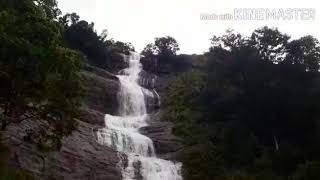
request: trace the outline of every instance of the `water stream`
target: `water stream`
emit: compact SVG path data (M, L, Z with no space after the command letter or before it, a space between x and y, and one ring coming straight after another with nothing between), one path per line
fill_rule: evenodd
M121 75L118 75L121 86L118 95L118 100L120 105L119 110L119 116L114 116L107 114L105 116L105 128L101 129L97 132L98 142L102 144L113 148L119 152L126 153L128 162L125 166L121 161L120 165L122 168L122 176L123 180L182 180L180 173L181 169L181 163L177 163L157 158L152 140L146 136L139 133L139 129L143 127L148 126L147 121L148 117L146 100L151 97L158 96L157 92L141 87L138 82L141 80L140 75L142 70L142 66L140 62L140 55L133 53L129 57L129 68L122 70Z

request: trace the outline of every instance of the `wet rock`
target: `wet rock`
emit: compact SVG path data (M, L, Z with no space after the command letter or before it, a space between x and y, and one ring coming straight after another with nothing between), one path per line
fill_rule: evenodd
M147 72L147 71L142 70L140 74L139 73L140 79L139 77L139 82L138 82L140 86L141 86L148 89L154 89L157 81L157 76L155 74Z
M143 180L143 176L141 174L141 161L138 161L133 163L134 171L134 176L135 174L134 179L137 180Z
M156 90L156 85L158 77L154 74L144 71L143 71L138 75L140 75L139 82L138 80L139 85L148 90L146 91L144 91L146 106L147 106L147 112L149 113L153 113L160 109L161 101L159 94Z
M78 129L69 136L64 138L62 141L62 146L59 151L51 152L40 152L35 145L27 143L23 139L28 129L37 129L42 126L41 121L26 120L18 125L16 124L10 125L4 137L5 141L4 142L14 150L14 156L17 162L19 168L21 168L30 172L40 179L66 179L71 180L75 179L112 180L121 180L121 172L117 165L119 161L117 153L110 148L100 145L96 140L95 129L102 127L93 125L78 120Z
M149 78L148 82L153 82L151 83L141 83L144 87L148 88L152 87L152 90L156 90L157 94L153 97L161 97L159 98L154 98L158 104L149 107L148 109L150 114L148 122L149 126L140 129L141 133L151 138L154 143L155 149L158 156L164 159L173 160L171 159L176 159L176 155L178 151L182 148L182 144L179 139L173 135L172 130L174 124L167 119L165 119L165 114L166 106L163 102L165 103L168 96L170 85L176 78L178 76L174 73L165 73L165 71L162 71L156 75L154 74L155 72L147 69L141 73L143 78ZM150 80L150 76L155 79L155 83ZM161 66L157 68L164 68ZM143 81L146 82L146 80Z
M115 76L111 76L104 74L107 76L99 76L99 75L92 72L86 71L82 71L81 74L83 78L85 85L85 91L86 93L84 102L84 106L97 111L104 113L113 114L113 115L117 113L117 110L119 106L117 99L117 95L119 88L119 81ZM99 73L101 73L100 70Z
M83 66L83 71L85 71L90 72L98 76L100 76L106 79L112 80L116 80L117 82L118 78L115 75L105 70L94 66L91 66L87 64Z
M80 119L82 121L88 123L92 125L96 125L104 127L105 125L105 119L104 121L105 114L103 113L102 112L87 108L88 107L83 107Z
M180 150L182 150L183 146L179 138L175 137L172 132L174 125L171 120L167 119L166 118L165 114L168 110L166 105L168 101L169 96L170 86L176 79L178 77L184 73L205 68L205 59L198 55L179 55L168 58L160 58L156 56L152 57L145 57L140 60L143 65L143 70L142 77L148 78L151 77L157 81L155 83L147 79L147 83L141 83L145 87L151 87L155 89L161 98L160 112L151 114L148 127L141 128L141 132L149 137L153 140L157 154L162 158L172 160L170 159L175 159Z
M152 139L156 150L157 155L166 159L175 159L175 153L181 149L182 145L180 139L173 135L172 132L172 128L175 126L170 122L162 119L160 119L164 117L162 111L150 115L150 119L148 121L149 126L141 128L140 132L145 135Z

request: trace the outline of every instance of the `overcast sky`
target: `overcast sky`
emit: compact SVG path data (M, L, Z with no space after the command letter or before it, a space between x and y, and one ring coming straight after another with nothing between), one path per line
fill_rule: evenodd
M227 28L232 29L245 35L249 35L254 29L267 25L271 27L278 27L280 31L284 32L290 35L294 38L298 38L305 35L313 35L320 40L320 4L315 0L265 0L261 1L253 0L175 0L58 0L59 6L63 13L71 12L75 12L80 15L81 19L96 23L95 27L100 33L103 29L107 29L109 33L109 37L125 42L131 42L139 52L144 48L146 44L153 42L155 37L167 36L168 35L173 36L178 42L182 53L190 54L195 53L202 53L208 50L210 43L209 39L214 35L220 35L224 33ZM283 10L288 10L288 8L314 8L315 12L315 18L307 20L297 19L299 20L282 20L284 19L274 20L267 19L261 20L199 20L202 13L221 15L226 13L234 15L234 8L240 8L242 17L244 8L266 8L271 10L276 8L277 12Z

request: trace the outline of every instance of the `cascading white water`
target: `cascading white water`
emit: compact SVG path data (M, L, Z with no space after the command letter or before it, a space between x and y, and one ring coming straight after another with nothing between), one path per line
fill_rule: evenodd
M129 68L123 70L120 76L119 74L118 76L121 86L120 91L118 94L118 100L120 104L119 111L119 116L105 115L105 121L106 127L97 131L98 142L102 144L113 148L118 151L126 154L128 158L128 163L127 167L123 167L122 174L124 180L135 180L137 175L137 170L135 164L139 164L138 168L143 180L183 180L180 174L181 168L181 163L175 163L157 158L155 152L153 143L151 139L139 133L139 129L148 125L146 121L148 116L145 96L152 96L155 94L159 96L156 91L152 92L149 90L142 87L138 84L139 79L139 75L142 69L142 66L140 62L140 55L132 53L129 58Z

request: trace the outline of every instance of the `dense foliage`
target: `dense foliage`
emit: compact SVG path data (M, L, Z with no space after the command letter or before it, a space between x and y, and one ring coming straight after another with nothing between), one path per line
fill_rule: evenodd
M81 98L83 95L80 74L81 63L89 63L101 67L112 69L117 62L124 59L120 53L127 54L135 48L129 43L125 43L107 38L107 32L105 29L99 36L94 29L94 24L81 20L79 16L75 13L67 14L63 16L57 6L56 0L0 0L0 38L1 42L0 49L0 78L2 86L0 88L0 106L2 130L5 129L8 123L17 122L30 118L47 119L54 123L62 134L70 132L73 128L73 119L77 116Z
M174 38L170 36L165 36L167 37L161 37L155 38L155 42L153 43L148 44L141 53L143 56L148 57L157 55L158 57L163 58L169 58L177 54L175 53L180 50L179 46L177 42Z
M289 36L271 28L264 27L253 32L252 37L244 37L229 30L226 35L212 38L212 48L203 56L206 60L205 70L196 71L184 74L172 85L167 104L170 111L170 115L176 125L174 129L175 134L184 140L185 147L179 158L184 164L184 175L186 180L212 180L216 179L249 180L307 180L320 178L319 133L320 105L318 101L320 97L319 54L320 54L319 43L315 38L308 36L295 40L290 40Z
M63 40L65 45L70 48L75 49L82 52L87 58L89 63L93 65L113 71L115 69L123 69L123 58L121 54L125 54L129 55L130 51L134 51L134 48L131 43L124 43L119 41L115 41L112 39L108 39L108 33L106 29L99 36L96 32L94 28L94 23L88 23L87 21L81 20L77 14L73 13L71 14L67 14L59 18L60 23L63 24L64 29L63 34Z
M19 123L26 120L40 121L44 124L43 129L30 129L25 139L37 145L43 151L59 149L60 145L60 141L63 136L69 134L76 126L75 119L78 115L81 98L83 93L80 75L80 69L83 58L78 52L64 47L62 40L62 27L58 20L60 13L55 0L0 0L0 84L0 110L1 130L4 131L10 123ZM5 177L19 179L25 179L29 176L19 175L20 171L16 172L5 166L4 159L9 157L1 157L1 177ZM5 153L5 148L1 145L0 149ZM43 133L37 135L40 130ZM29 139L29 135L34 137ZM3 152L0 156L4 156Z
M81 104L84 91L82 80L80 73L82 64L87 63L97 66L110 69L116 69L116 66L124 66L124 61L122 54L127 54L135 48L129 43L125 43L111 39L107 39L107 31L105 30L101 35L97 35L93 24L80 19L78 15L74 13L62 16L57 4L56 0L0 0L0 84L0 116L1 130L5 131L8 125L21 122L27 120L37 121L43 124L37 129L29 129L24 140L34 144L42 151L48 151L60 149L62 137L71 133L76 127L76 123L75 119L79 117ZM1 160L0 165L1 177L9 176L15 177L19 177L19 172L7 173L2 171L10 171ZM0 144L0 151L5 152L5 148ZM4 155L0 154L2 160Z
M55 1L33 1L29 0L17 1L12 1L2 0L0 3L1 10L0 15L1 22L0 27L1 52L0 67L0 75L1 83L0 92L1 118L2 130L4 130L7 124L13 122L18 122L27 118L38 118L51 119L50 123L55 119L54 123L61 132L69 131L73 124L73 119L77 112L82 91L79 73L82 59L79 53L67 48L63 47L60 26L57 20L58 11Z
M141 63L143 64L145 70L155 73L166 73L173 72L178 70L181 71L183 70L189 65L186 59L190 59L189 56L177 56L176 53L180 50L178 42L172 37L168 36L164 37L156 37L154 43L147 44L147 45L143 50L141 53L142 57L141 59Z

